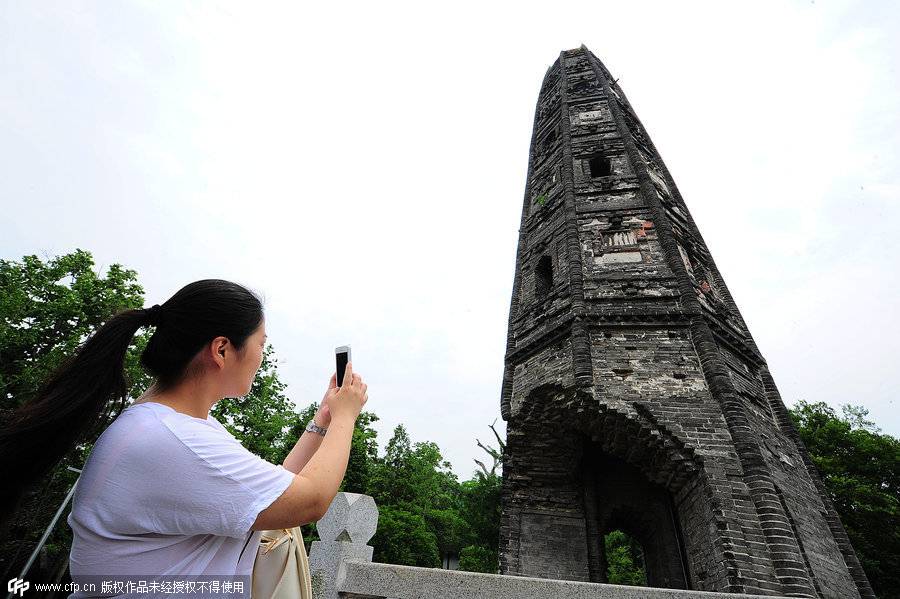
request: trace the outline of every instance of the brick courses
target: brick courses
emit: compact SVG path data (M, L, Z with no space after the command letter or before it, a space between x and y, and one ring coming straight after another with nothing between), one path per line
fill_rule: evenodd
M562 52L545 76L537 101L511 304L501 407L507 426L500 541L501 573L604 583L603 535L617 527L643 543L650 585L716 591L828 598L875 597L782 401L768 369L666 167L625 96L600 60L583 47Z

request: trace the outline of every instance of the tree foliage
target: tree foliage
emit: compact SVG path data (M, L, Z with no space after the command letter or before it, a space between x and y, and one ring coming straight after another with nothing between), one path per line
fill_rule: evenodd
M900 488L900 439L884 434L867 418L869 412L860 406L844 405L840 417L828 404L800 401L790 412L802 440L821 475L824 484L876 594L884 599L900 597Z
M500 477L492 471L477 472L474 479L460 483L434 442L412 442L404 425L397 425L383 452L379 457L375 431L369 425L378 418L371 414L362 415L357 423L344 490L372 495L379 509L379 520L376 534L370 543L374 548L373 559L383 563L439 567L444 554L460 556L459 569L496 573L498 569L497 547L499 538ZM422 552L410 551L414 546Z
M32 397L46 378L67 357L101 324L118 311L142 307L144 290L137 281L137 273L118 264L110 265L105 276L95 272L93 258L89 252L77 248L73 253L43 261L35 255L24 256L21 261L0 260L0 409L12 410ZM150 379L137 362L149 337L144 331L139 331L126 358L125 371L132 390L146 388Z
M93 258L89 252L77 248L74 252L44 261L34 255L25 256L20 260L0 260L0 410L8 413L35 396L42 382L100 325L117 311L143 307L143 289L137 281L137 273L118 264L110 264L105 275L95 271ZM79 475L66 467L81 467L92 446L93 440L76 448L53 469L42 485L27 494L0 542L0 568L8 573L23 564ZM126 356L124 368L130 395L140 393L151 381L138 362L148 339L146 332L139 330ZM71 535L70 529L63 523L55 528L44 549L49 563L67 558Z
M371 540L377 562L440 567L442 553L459 554L459 569L483 572L498 572L498 559L501 478L496 472L504 451L503 441L491 425L499 450L477 443L490 457L492 466L475 459L480 468L472 479L460 483L435 443L426 441L413 443L404 425L396 426L383 455L379 455L374 413L362 411L354 428L347 471L340 490L373 495L381 512L376 536ZM103 275L95 271L92 254L79 248L72 253L44 261L33 255L18 261L0 260L0 411L11 410L32 397L44 379L102 323L119 310L144 306L143 290L134 271L113 263ZM845 405L839 415L826 404L799 402L790 412L876 593L883 598L900 598L900 441L879 431L864 408ZM220 401L211 412L249 449L272 463L282 463L320 405L315 401L298 410L279 377L273 348L268 346L249 395ZM92 447L93 439L72 451L28 500L0 547L0 567L9 574L24 562L78 475L65 466L81 467ZM604 538L610 583L645 584L640 546L616 530ZM130 398L138 397L151 381L138 362L149 337L140 330L126 356L125 368ZM51 564L67 559L72 535L64 516L47 543L44 562ZM314 525L303 527L307 541L316 540Z
M383 455L379 455L374 413L362 412L355 423L347 471L340 490L373 495L381 513L377 533L371 542L378 561L440 568L442 553L460 555L460 569L497 573L501 478L496 472L504 444L491 425L500 450L477 443L493 460L492 468L475 459L481 469L473 479L460 483L435 442L413 442L402 423L396 427ZM33 255L17 261L0 260L0 409L12 409L32 396L42 381L101 324L119 310L144 306L143 290L135 272L114 263L103 277L95 271L91 253L80 250L43 262ZM286 385L280 380L274 349L267 345L259 371L248 396L221 400L211 411L246 448L272 463L282 463L320 405L316 400L300 410L288 397ZM78 476L65 466L82 467L96 439L90 439L58 465L44 487L34 494L2 546L4 570L18 571ZM65 523L66 511L54 530L44 552L48 572L30 572L47 581L67 560L72 531ZM139 331L127 356L125 366L130 398L137 398L152 382L138 362L149 335ZM313 524L302 528L307 542L318 539Z
M497 571L496 565L497 559L496 553L484 547L476 545L471 545L463 548L460 552L458 570L473 572L496 573Z
M382 563L389 563L425 567L440 567L441 563L436 534L420 513L390 505L379 505L379 518L377 532L371 543L374 548L373 560Z
M393 553L398 545L381 540L400 539L410 534L409 543L420 543L418 526L408 530L391 530L392 522L422 521L433 538L436 554L414 559L418 561L440 566L440 552L459 551L466 526L460 515L461 495L458 482L447 461L443 460L439 448L432 442L418 442L413 445L403 424L396 427L383 456L372 464L368 490L381 510L383 506L389 508L390 517L382 524L381 518L373 544L379 561L410 565L423 565L408 562L405 552Z
M91 253L80 250L43 262L35 256L26 256L20 261L0 260L0 407L10 410L32 397L44 379L100 325L116 312L126 308L139 308L144 305L143 292L135 272L116 264L110 266L105 277L95 272ZM282 463L318 407L315 402L299 413L285 394L286 386L279 380L273 346L267 344L261 366L247 396L219 401L211 411L247 448L272 463ZM96 440L91 439L76 448L56 466L44 485L30 494L15 517L6 536L0 542L0 569L18 572L79 475L66 467L82 468ZM149 386L151 378L140 365L139 358L150 336L140 329L125 359L125 371L129 386L128 397L133 400ZM50 571L57 571L56 563L67 560L72 530L65 523L66 511L52 532L44 551Z
M607 566L607 583L637 586L647 586L642 547L634 538L619 530L615 530L604 536L604 547Z
M462 500L461 505L461 512L466 531L461 540L465 545L459 552L458 570L477 572L499 573L499 534L501 478L493 472L486 474L478 470L475 478L461 483Z
M373 464L376 462L378 456L377 433L371 425L380 419L373 413L362 411L357 418L352 438L348 466L339 490L356 493L365 493L368 488Z

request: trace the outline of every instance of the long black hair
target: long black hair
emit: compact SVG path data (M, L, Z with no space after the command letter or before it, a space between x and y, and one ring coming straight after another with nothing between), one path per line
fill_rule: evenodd
M97 433L125 408L128 385L124 375L125 356L137 330L145 326L156 326L140 358L140 363L155 380L156 388L163 391L196 374L196 364L193 359L206 343L219 336L227 337L236 350L241 351L248 337L261 325L264 316L262 300L253 292L238 284L218 279L206 279L187 284L163 304L149 309L129 309L118 312L107 320L67 359L50 375L33 398L17 408L7 422L0 424L0 530L4 529L28 488L43 477L82 440L92 441Z

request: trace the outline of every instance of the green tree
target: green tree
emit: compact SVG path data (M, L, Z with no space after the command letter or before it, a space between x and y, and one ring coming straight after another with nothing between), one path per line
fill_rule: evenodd
M801 400L790 412L802 440L821 475L824 484L876 594L883 599L895 599L900 597L900 475L900 440L880 432L867 417L868 411L863 407L844 405L840 417L826 403L808 403Z
M421 514L387 504L379 505L379 518L377 531L371 542L374 549L373 560L377 562L426 567L440 567L441 563L436 535L430 528Z
M31 398L48 375L100 325L119 310L140 308L144 305L143 289L137 281L137 272L112 263L104 277L94 270L93 258L89 252L77 248L73 253L57 257L44 262L34 255L24 256L21 261L0 260L0 409L12 410ZM149 337L145 331L139 331L135 338L134 346L127 354L125 369L132 391L146 388L150 380L138 363L139 357Z
M440 566L440 552L457 552L462 548L464 538L467 534L467 525L462 515L462 496L458 481L448 462L443 459L437 445L432 442L418 442L413 445L403 424L396 427L388 443L383 457L373 462L370 473L368 492L375 500L381 513L383 508L388 508L389 518L379 517L378 531L372 541L381 562L411 565L431 564ZM436 552L434 561L430 555L412 559L407 551L394 551L399 546L397 540L411 534L409 544L421 545L418 528L393 530L393 526L403 523L414 522L423 521L433 539Z
M481 546L471 545L463 548L460 553L458 569L462 571L490 573L492 574L497 573L497 562L498 560L496 552Z
M359 414L356 422L352 438L347 470L339 490L348 492L365 494L368 492L370 475L374 464L378 458L377 432L372 428L372 424L380 419L373 413L364 411Z
M483 475L480 471L474 479L460 483L462 499L462 509L468 528L468 534L465 539L466 544L480 546L496 554L499 544L500 501L502 482L501 476L495 475Z
M499 445L499 449L484 445L476 438L476 444L490 456L492 463L490 469L480 460L474 459L480 470L475 471L475 478L460 483L462 497L462 513L467 526L466 545L460 552L458 569L466 571L494 573L499 572L499 543L500 497L503 479L496 472L502 461L505 444L494 427L496 421L489 426Z
M33 255L24 256L20 261L0 260L0 410L8 413L34 396L44 379L51 373L101 324L118 311L143 307L143 289L137 281L137 273L118 264L109 265L105 277L95 270L91 253L77 248L74 252L44 261ZM0 541L0 570L17 574L76 479L77 473L67 470L69 465L80 469L95 439L76 447L54 468L42 484L27 493ZM147 332L139 331L126 355L125 370L130 395L139 394L149 383L149 378L139 364L139 357L148 340ZM53 532L45 548L46 562L55 566L67 558L72 533L63 521ZM56 566L44 574L45 579L56 574ZM109 405L109 416L116 416L116 406Z
M637 586L647 586L642 549L639 543L633 538L619 530L615 530L604 536L604 546L607 565L607 583Z

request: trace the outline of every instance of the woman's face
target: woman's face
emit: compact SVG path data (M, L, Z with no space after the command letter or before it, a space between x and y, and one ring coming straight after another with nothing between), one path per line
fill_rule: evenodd
M238 391L237 396L243 396L249 393L257 372L260 368L263 357L263 352L267 336L265 326L265 318L262 323L246 341L244 346L239 354L243 354L238 361L236 365L236 369L238 373L236 383L242 387Z
M231 368L226 367L227 377L226 387L224 391L224 397L242 397L248 394L261 364L262 364L263 350L266 344L266 323L265 317L259 327L248 337L240 351L232 353L235 359L231 363Z

